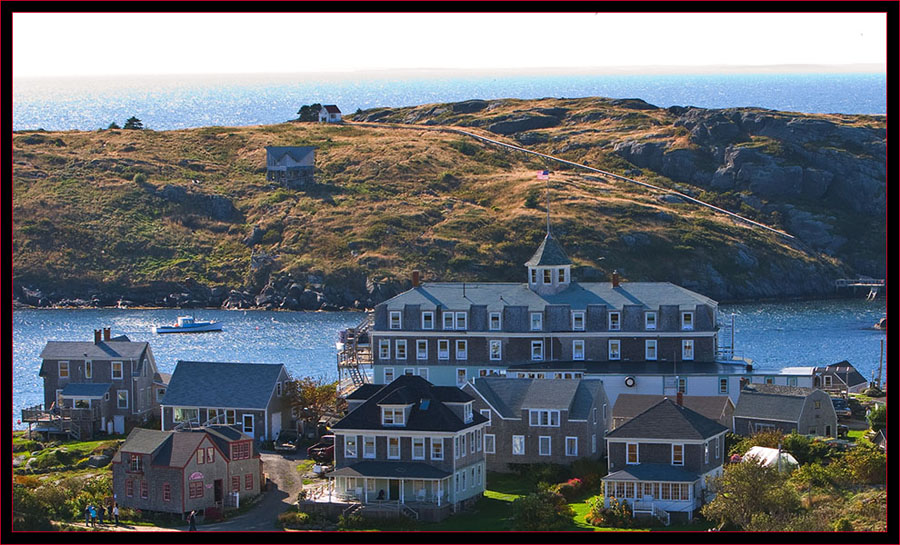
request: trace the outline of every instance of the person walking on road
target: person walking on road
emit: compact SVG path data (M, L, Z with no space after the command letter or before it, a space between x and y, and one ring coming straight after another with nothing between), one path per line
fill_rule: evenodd
M115 525L119 527L119 511L117 503L116 502L112 508L112 514L115 519Z
M88 527L90 524L91 519L90 514L90 505L86 505L84 513L85 517L85 523Z
M91 504L88 509L89 509L89 512L91 521L90 523L91 527L95 527L96 524L97 514L96 508Z
M102 505L99 505L97 509L98 515L98 522L101 526L105 523L103 522L105 510L105 506L101 504Z
M188 518L189 524L189 531L195 531L197 530L196 525L196 511L192 510Z

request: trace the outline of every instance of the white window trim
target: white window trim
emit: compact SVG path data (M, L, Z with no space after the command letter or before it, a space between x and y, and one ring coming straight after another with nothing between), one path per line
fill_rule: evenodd
M383 371L385 384L390 384L395 378L394 372L394 368L392 367L385 367ZM390 376L390 379L387 378Z
M494 434L484 434L484 450L485 454L496 454L496 438ZM490 437L490 442L488 442L488 437ZM487 447L490 443L490 449Z
M657 313L654 311L645 312L645 330L657 330ZM652 316L652 325L650 319Z
M382 407L381 422L383 426L389 426L393 427L398 426L405 426L405 411L403 407ZM392 416L392 422L388 423L386 420L386 416L389 412ZM399 422L397 417L398 413L400 415Z
M454 325L455 330L467 330L467 312L455 312Z
M444 453L444 446L442 438L436 438L432 437L431 439L430 452L431 450L430 459L433 460L443 460L444 458L443 451ZM439 456L435 456L436 452L435 447L436 444L441 446L437 451L439 454Z
M402 311L390 311L389 316L389 330L402 330ZM395 325L395 317L396 319L396 328Z
M454 330L454 313L450 311L446 311L441 313L442 319L442 330Z
M658 355L658 342L654 339L647 339L645 342L645 359L652 361L657 359ZM651 354L651 346L652 348L652 357Z
M585 311L572 311L572 331L585 331ZM581 326L576 328L576 317L580 317L581 321Z
M531 341L531 361L544 361L543 352L543 341ZM535 348L539 348L539 353L536 355Z
M377 441L375 436L363 436L363 450L362 455L363 459L375 459L377 450ZM371 440L371 454L367 454L366 444L367 446L367 440Z
M530 276L530 283L533 285L537 284L537 269L533 268L529 268Z
M718 389L719 395L728 394L729 390L730 380L726 377L718 377ZM723 392L722 388L722 381L726 382L725 383L725 388Z
M454 341L455 354L456 360L464 361L467 360L467 340L462 340L458 339ZM460 346L464 347L460 350Z
M552 456L552 440L551 436L539 436L539 456ZM546 441L546 452L544 452L544 445Z
M498 361L502 360L502 341L498 340L489 340L489 359L492 361ZM496 355L496 358L492 347L497 346L498 348Z
M683 339L682 342L682 359L685 360L692 361L694 358L694 340L690 339ZM687 348L689 345L690 347L689 355Z
M387 437L387 459L401 459L402 457L401 444L400 437ZM391 445L392 441L396 441L397 451L396 457L391 455Z
M391 348L389 339L379 339L379 360L390 360Z
M512 441L511 445L512 449L512 454L516 456L525 456L525 435L512 435ZM517 438L521 445L521 452L517 453L515 447L517 442Z
M411 459L416 460L426 460L426 446L424 437L413 437L412 442L411 449L412 447ZM416 449L417 443L421 443L421 456L416 456Z
M428 343L427 339L417 339L416 342L416 360L428 360ZM424 352L422 351L422 347L424 347Z
M543 331L543 314L539 312L531 312L530 315L530 331ZM537 322L535 322L535 318L537 318Z
M683 443L673 443L671 449L671 466L684 466L684 462L685 452ZM675 450L676 446L681 446L681 463L676 463L675 458Z
M612 311L608 313L608 331L621 331L621 313L618 311ZM616 327L613 327L613 316L616 316L616 324L615 322Z
M543 409L529 409L529 427L560 427L561 415L559 410ZM547 414L547 425L541 424L541 417L543 414Z
M117 397L116 408L121 409L129 409L129 391L126 389L118 389L117 392ZM124 399L125 403L123 407L121 404L119 394L122 393L126 394Z
M350 458L358 458L358 441L357 436L353 435L344 435L344 456ZM350 444L354 445L351 452Z
M248 434L252 436L254 432L255 426L255 416L252 414L242 414L242 423L241 428L243 432ZM248 432L247 428L247 420L249 416L250 422L250 427Z
M487 418L486 426L490 426L492 422L491 414L492 416L492 414L490 409L481 409L480 412L481 415Z
M71 369L69 361L58 361L58 374L59 378L70 378L71 374ZM65 367L65 376L62 372Z
M434 311L423 311L421 319L421 328L424 330L434 330ZM425 317L430 315L431 321L431 326L426 328L426 322Z
M621 359L621 340L617 339L610 339L608 349L608 359L617 361ZM614 343L616 347L616 351L614 356L613 347Z
M407 341L404 339L399 339L395 341L395 360L406 360L408 354L407 345ZM401 346L402 348L402 357L401 354Z
M565 450L566 456L570 456L577 457L578 455L578 436L565 436ZM571 452L569 448L570 441L574 441L574 448Z
M625 459L626 465L636 465L640 464L640 454L639 443L635 442L626 442L626 448L625 455L626 453ZM629 450L629 446L634 446L636 456L635 457L636 462L630 462L628 454Z
M437 346L437 353L438 360L450 360L450 343L449 339L439 339ZM446 349L442 351L441 346L443 343L446 347Z
M489 315L489 331L498 331L502 330L502 312L490 312ZM493 326L493 319L496 315L497 321L497 326L495 329Z
M459 388L463 387L468 381L467 372L467 368L456 368L456 383ZM462 377L462 381L460 380Z
M681 330L686 331L690 331L694 330L694 313L690 311L681 311ZM689 324L686 323L685 318L689 316Z
M124 361L112 361L111 364L111 376L112 380L123 380L124 376ZM116 364L119 364L119 376L116 376L115 370Z
M572 352L573 360L577 360L580 361L585 359L585 340L573 340L572 345ZM576 350L576 346L579 342L581 346L581 353L579 356Z

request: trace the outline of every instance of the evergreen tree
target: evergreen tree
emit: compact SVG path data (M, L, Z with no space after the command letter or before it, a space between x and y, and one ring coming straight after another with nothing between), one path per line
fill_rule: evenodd
M125 121L124 129L142 130L144 128L142 124L141 120L133 116Z

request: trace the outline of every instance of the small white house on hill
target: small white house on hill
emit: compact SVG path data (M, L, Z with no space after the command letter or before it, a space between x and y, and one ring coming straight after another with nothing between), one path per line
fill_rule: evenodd
M342 115L340 109L335 105L324 105L320 111L319 116L319 122L336 123L342 121Z

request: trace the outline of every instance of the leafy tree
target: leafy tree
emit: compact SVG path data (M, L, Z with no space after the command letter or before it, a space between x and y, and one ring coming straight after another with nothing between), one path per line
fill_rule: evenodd
M140 130L144 129L142 122L134 116L133 116L125 121L124 129L135 130Z
M298 121L305 122L314 122L319 120L319 115L322 109L322 105L318 103L314 103L316 104L302 106L298 112L297 112L299 116Z
M712 481L712 489L716 494L715 498L701 508L701 514L708 519L717 521L721 524L729 523L745 530L755 515L766 514L777 519L793 512L799 507L799 498L795 490L787 484L787 475L779 471L774 467L767 467L750 461L730 465L726 467L723 474Z
M518 530L529 530L534 531L563 529L569 526L575 513L562 495L545 490L540 491L517 498L512 505L513 513L512 520L514 528Z
M875 432L885 429L886 425L886 405L880 405L875 409L870 411L867 417L870 428Z
M108 129L112 130L115 129L119 129L121 128L114 120L108 127Z
M783 438L782 449L793 455L800 465L805 465L811 463L817 463L822 464L833 458L832 448L826 442L816 439L812 439L804 435L793 432Z
M310 424L315 425L327 411L338 410L337 382L327 383L321 378L304 377L300 379L287 381L287 392L293 408L300 419Z
M838 490L843 480L843 475L839 465L835 464L825 467L818 463L808 463L793 471L788 480L800 490L806 490L808 499L808 508L812 507L813 491L833 491Z
M877 447L867 443L858 443L857 446L845 454L842 460L842 463L849 473L856 484L884 484L886 476L886 455Z
M18 485L13 486L13 500L12 504L13 524L13 530L50 530L52 527L46 509L36 497L33 491L24 486Z
M733 436L731 440L737 440L728 450L729 456L736 454L743 456L751 447L756 446L771 448L778 448L778 445L783 442L784 437L781 431L777 430L769 430L767 431L761 431L747 437L739 438L739 436Z

